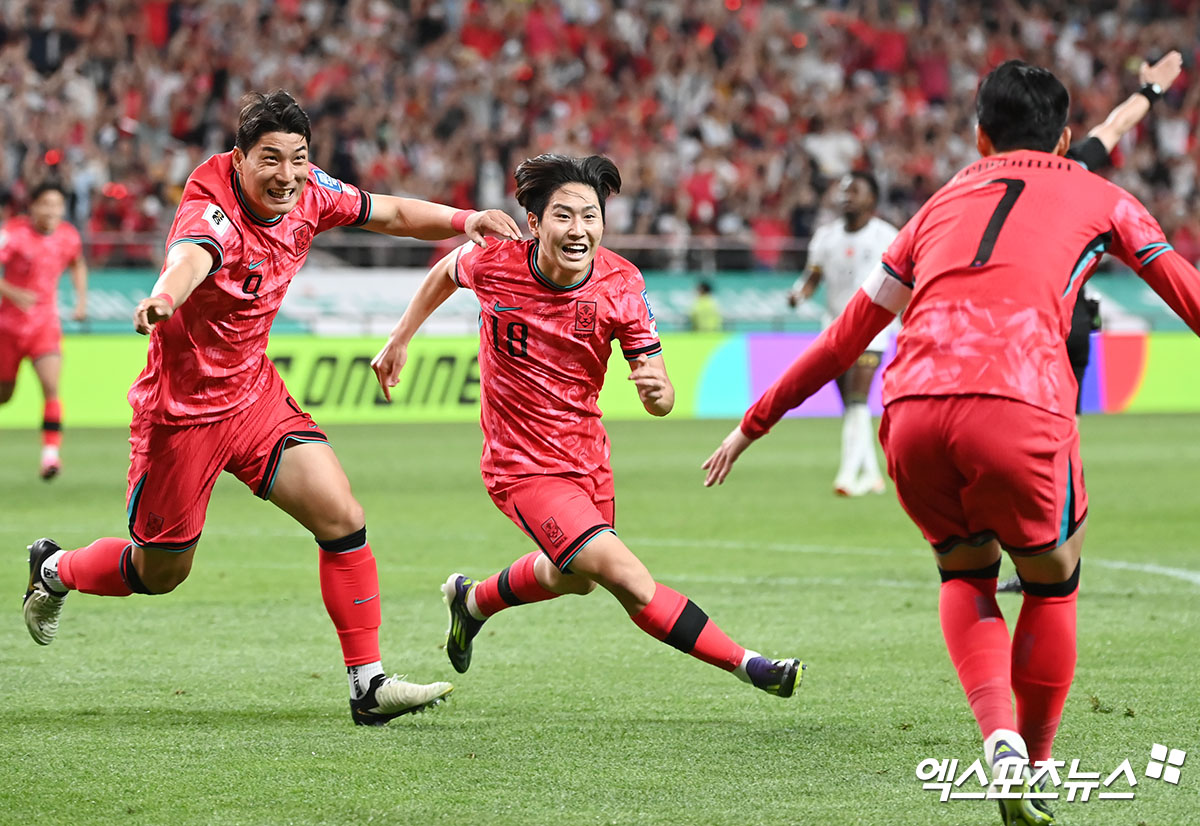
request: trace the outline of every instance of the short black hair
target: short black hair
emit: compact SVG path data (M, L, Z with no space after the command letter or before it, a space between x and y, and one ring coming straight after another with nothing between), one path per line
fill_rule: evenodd
M525 210L541 219L551 196L558 188L569 183L582 183L594 189L598 197L602 218L604 217L606 200L609 195L620 191L621 177L616 165L609 159L603 156L572 157L554 154L543 154L520 162L514 176L517 184L516 199Z
M62 183L56 179L47 179L37 184L31 191L28 198L30 205L44 194L51 191L57 192L66 199L67 194L66 189Z
M848 173L847 177L863 181L867 185L871 192L875 203L878 204L880 196L880 190L878 182L874 175L870 172L863 170L853 170Z
M1024 149L1050 152L1054 150L1067 123L1070 100L1067 90L1054 74L1048 70L1017 60L1009 60L992 70L981 82L976 95L976 113L979 125L997 151Z
M244 153L248 153L258 142L263 135L272 132L278 132L303 135L306 144L311 143L311 126L307 114L287 91L280 89L267 94L252 92L243 97L236 136L236 146Z

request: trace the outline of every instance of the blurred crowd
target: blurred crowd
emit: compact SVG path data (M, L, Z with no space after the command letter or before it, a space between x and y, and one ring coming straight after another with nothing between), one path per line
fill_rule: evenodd
M850 168L871 169L881 181L883 217L901 223L951 174L974 158L973 95L980 76L1002 60L1017 57L1053 68L1073 93L1072 127L1080 137L1137 87L1137 66L1174 48L1185 54L1185 72L1150 115L1119 144L1113 178L1147 203L1181 253L1200 260L1200 192L1197 188L1198 3L1193 0L1110 0L1106 2L1003 0L980 5L949 0L815 2L811 0L494 0L9 0L0 6L0 187L11 210L37 181L54 174L69 186L72 220L93 240L94 263L151 261L155 243L117 243L113 232L160 235L189 172L208 155L228 149L243 92L288 88L313 118L312 159L329 173L371 191L413 195L463 206L515 208L511 171L522 158L544 151L608 154L623 171L622 196L609 202L608 245L641 244L643 267L686 265L688 248L724 249L721 268L792 269L815 224L827 217L823 193Z

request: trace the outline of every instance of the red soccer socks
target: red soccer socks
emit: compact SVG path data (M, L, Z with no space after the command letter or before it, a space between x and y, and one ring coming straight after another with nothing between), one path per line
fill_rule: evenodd
M1017 703L1017 728L1029 746L1029 758L1033 762L1050 759L1053 741L1074 674L1077 653L1076 640L1076 608L1080 568L1077 564L1072 577L1065 582L1051 585L1023 582L1024 598L1013 639L1012 684Z
M636 625L650 635L698 659L728 671L734 671L743 661L745 649L728 638L706 613L685 596L657 582L655 594L645 608L631 618Z
M480 613L486 618L508 607L552 599L561 595L546 589L537 581L534 571L534 565L541 552L533 551L523 556L501 571L478 583L474 590L474 599Z
M950 658L956 670L982 734L986 737L996 729L1015 729L1010 676L1011 647L1007 627L995 598L999 562L986 569L961 572L942 571L943 580L940 591L939 610L940 622Z

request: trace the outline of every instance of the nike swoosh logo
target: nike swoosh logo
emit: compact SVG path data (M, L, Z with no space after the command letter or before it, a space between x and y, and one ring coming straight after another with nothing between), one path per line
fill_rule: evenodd
M264 263L267 259L265 256L264 258L255 263L248 265L247 269L252 270L257 268Z
M378 597L378 593L365 599L356 599L352 602L357 605L366 603Z
M493 309L496 312L503 312L510 311L519 310L522 308L519 306L501 306L497 300L494 304Z

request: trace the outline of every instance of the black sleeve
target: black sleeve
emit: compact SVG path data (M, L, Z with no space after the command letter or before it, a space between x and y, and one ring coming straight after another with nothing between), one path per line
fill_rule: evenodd
M1073 144L1066 153L1067 158L1082 164L1091 171L1097 172L1111 165L1111 158L1102 141L1095 137L1089 137L1084 140Z

